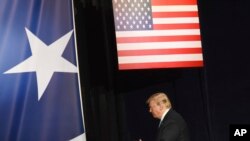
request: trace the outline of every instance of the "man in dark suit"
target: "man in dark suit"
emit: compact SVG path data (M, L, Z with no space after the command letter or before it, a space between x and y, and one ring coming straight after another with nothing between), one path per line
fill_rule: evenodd
M149 107L149 112L152 114L154 118L160 119L160 122L156 139L156 141L190 141L188 133L188 129L185 121L180 114L173 110L169 99L165 93L160 92L154 94L148 98L147 103Z

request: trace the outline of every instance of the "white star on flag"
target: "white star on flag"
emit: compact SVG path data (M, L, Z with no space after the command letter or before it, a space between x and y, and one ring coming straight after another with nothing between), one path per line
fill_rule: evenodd
M56 72L60 72L77 73L78 71L77 67L73 64L64 58L63 59L62 55L70 39L73 32L73 30L70 31L66 34L48 46L31 32L26 28L25 28L28 38L32 54L32 56L31 56L19 64L17 65L5 72L5 74L14 73L32 72L36 72L37 81L38 93L38 100L40 100L46 89L55 71Z
M70 140L71 141L86 141L86 137L85 133L82 134Z

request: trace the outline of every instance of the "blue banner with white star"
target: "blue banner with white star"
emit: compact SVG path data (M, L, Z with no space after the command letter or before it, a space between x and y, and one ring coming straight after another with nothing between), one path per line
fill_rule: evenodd
M86 141L85 133L81 97L78 63L77 58L74 25L73 0L1 0L0 3L0 141Z

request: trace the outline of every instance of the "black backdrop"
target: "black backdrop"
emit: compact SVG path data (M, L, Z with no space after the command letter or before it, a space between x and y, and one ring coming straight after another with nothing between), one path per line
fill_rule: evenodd
M145 141L152 141L158 122L151 117L145 104L145 100L152 92L159 91L163 91L168 93L176 110L183 115L188 124L192 141L229 141L229 124L250 124L250 59L249 55L250 25L250 2L247 0L198 0L202 39L204 62L205 66L201 68L161 69L153 70L117 71L117 65L114 28L112 9L112 5L110 0L75 0L76 28L81 78L86 131L88 141L132 141L141 137Z

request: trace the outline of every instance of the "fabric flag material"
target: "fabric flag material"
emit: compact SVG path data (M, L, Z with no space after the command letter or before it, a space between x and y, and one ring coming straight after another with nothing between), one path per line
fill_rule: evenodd
M135 69L161 68L198 67L203 67L203 62L199 22L197 2L196 0L113 0L113 7L116 35L118 58L118 65L120 70Z
M79 73L77 57L77 53L74 23L73 0L1 0L0 3L0 141L86 141L84 125L83 110L81 100L81 95Z

